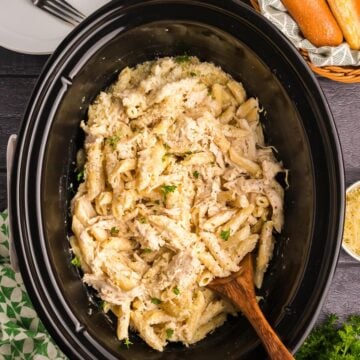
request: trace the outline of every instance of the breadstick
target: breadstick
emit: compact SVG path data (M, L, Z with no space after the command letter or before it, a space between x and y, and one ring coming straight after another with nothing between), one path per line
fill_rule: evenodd
M347 42L351 48L356 50L360 50L360 0L328 0L331 10L335 17L342 31Z
M323 46L337 46L342 42L343 38L342 32L330 10L325 0L282 0L284 5L298 24L304 36L314 45L318 47Z

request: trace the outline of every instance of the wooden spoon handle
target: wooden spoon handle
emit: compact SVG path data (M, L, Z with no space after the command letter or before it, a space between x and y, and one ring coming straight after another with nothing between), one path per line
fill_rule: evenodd
M271 360L294 360L294 358L281 341L269 324L263 314L256 300L253 279L253 269L252 258L250 254L248 254L241 263L242 272L235 275L235 277L219 278L209 284L208 287L215 291L216 291L225 296L238 306L238 307L250 322L262 341L266 349Z
M292 355L284 345L267 321L256 302L253 304L251 304L249 311L243 309L244 314L250 322L255 330L262 341L266 349L271 360L294 360L294 357Z
M264 345L271 360L294 360L294 358L276 334L264 316L256 300L252 280L252 276L251 272L247 272L251 275L236 278L236 281L232 281L224 284L220 282L212 284L211 288L225 295L235 303L252 325Z

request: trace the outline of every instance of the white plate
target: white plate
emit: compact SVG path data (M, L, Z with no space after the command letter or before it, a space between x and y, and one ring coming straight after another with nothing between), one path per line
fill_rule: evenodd
M342 247L345 251L345 252L356 260L360 262L360 256L352 251L343 241L342 243ZM360 181L358 181L354 183L346 189L346 194L347 194L351 191L356 189L360 187Z
M31 4L30 0L0 0L0 45L11 50L23 53L32 54L48 54L52 53L62 40L74 27L52 16ZM68 0L69 3L86 15L88 15L109 1L110 0Z

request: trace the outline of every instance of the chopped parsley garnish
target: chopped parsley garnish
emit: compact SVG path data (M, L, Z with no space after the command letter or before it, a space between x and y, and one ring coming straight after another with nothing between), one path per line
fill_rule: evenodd
M223 240L227 241L229 239L230 235L230 229L226 230L221 231L220 236Z
M99 307L102 311L103 309L104 311L105 302L103 299L101 302L100 300Z
M143 251L143 253L150 253L153 251L149 248L145 248L141 251Z
M167 329L166 330L166 334L168 339L172 337L174 333L174 330L169 328Z
M79 268L81 267L81 263L79 258L78 257L74 257L71 261L71 264Z
M170 146L168 144L164 143L163 146L164 144L164 148L168 150L169 148L170 150Z
M194 178L198 179L200 174L199 173L199 172L195 170L193 173Z
M151 302L156 305L158 305L162 303L162 301L160 299L156 298L151 298Z
M191 72L188 74L192 77L198 76L197 75L197 73L195 72Z
M140 223L143 224L147 223L147 221L145 217L140 217L139 220Z
M160 204L160 201L159 200L155 200L154 203L158 205Z
M175 62L179 64L186 63L190 61L191 59L191 57L187 55L183 55L175 57Z
M84 176L85 176L84 170L80 170L77 174L77 180L78 182L82 182L84 180Z
M119 135L115 135L113 136L112 136L106 139L107 143L111 146L113 150L115 149L117 144L120 139L120 136Z
M131 344L132 346L133 344L127 337L124 341L124 344L127 348L128 350Z
M173 289L173 291L175 295L179 295L180 293L180 291L177 286Z
M115 227L112 227L110 231L110 235L112 236L116 236L119 232L119 229Z
M161 186L161 190L162 192L164 197L164 201L166 201L167 196L169 193L173 193L176 190L177 186L173 185L163 185Z

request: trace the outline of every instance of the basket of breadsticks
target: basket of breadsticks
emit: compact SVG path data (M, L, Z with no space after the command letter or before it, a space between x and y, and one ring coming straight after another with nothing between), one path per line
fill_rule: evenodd
M299 50L313 71L317 74L335 81L350 83L360 82L360 0L250 0L253 7L260 12L286 35Z

